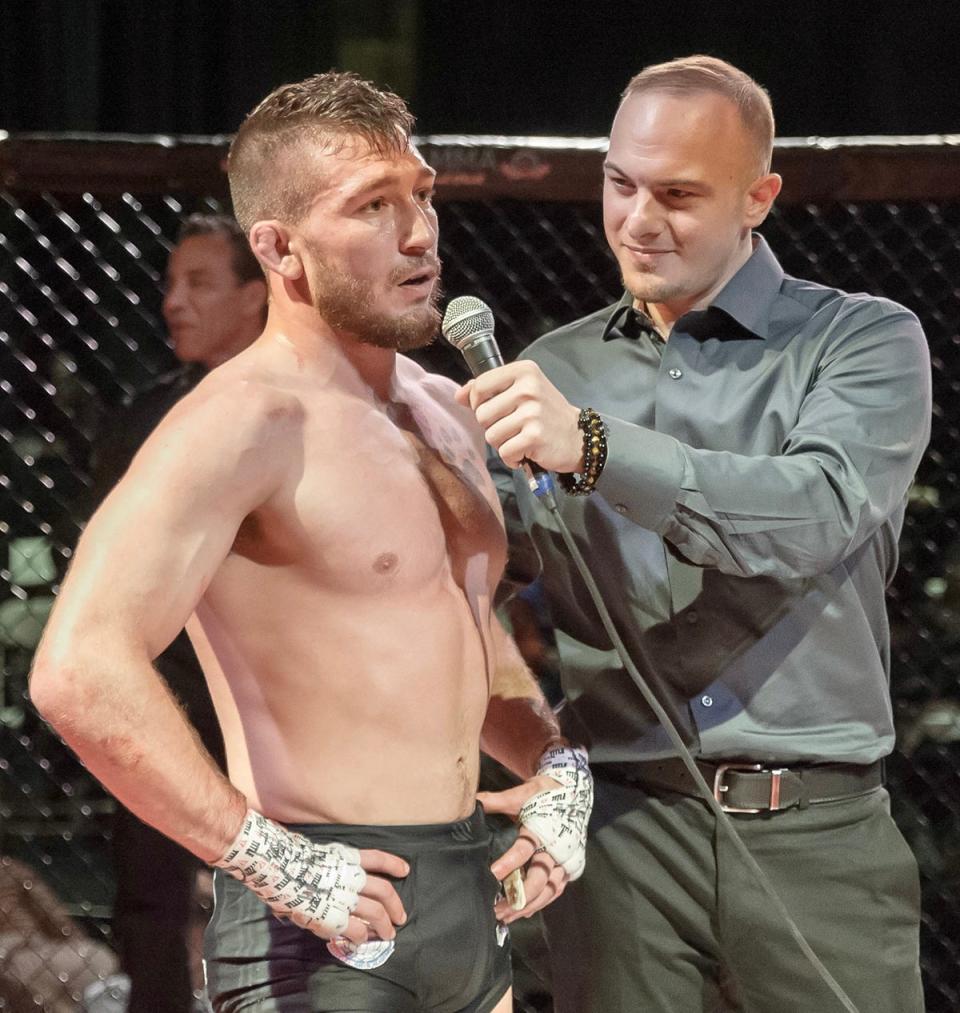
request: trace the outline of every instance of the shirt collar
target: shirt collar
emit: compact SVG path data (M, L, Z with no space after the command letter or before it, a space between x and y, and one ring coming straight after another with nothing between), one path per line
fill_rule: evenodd
M691 333L712 329L741 334L745 331L763 340L770 337L770 320L773 304L780 290L784 274L783 270L764 238L755 234L755 247L750 257L718 294L706 310L692 311L679 319L676 324ZM636 338L642 331L655 330L652 322L646 314L633 308L633 297L626 291L610 314L602 334L603 340L624 336Z
M602 339L606 341L619 337L638 338L642 332L648 331L656 334L655 325L644 311L636 309L633 305L633 297L629 292L625 292L609 316L602 332Z
M718 294L709 308L720 310L743 328L759 338L766 339L770 337L770 318L774 302L780 291L784 275L783 270L764 238L755 234L756 245L750 257Z

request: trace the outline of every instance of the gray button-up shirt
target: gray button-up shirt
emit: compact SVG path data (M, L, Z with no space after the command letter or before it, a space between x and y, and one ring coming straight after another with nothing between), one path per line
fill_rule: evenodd
M786 276L765 242L758 237L753 255L707 309L682 316L664 343L627 295L618 303L540 338L525 352L572 403L601 411L609 430L609 458L595 492L584 499L559 495L563 517L584 553L630 654L696 754L706 758L870 762L891 751L894 737L889 690L889 638L884 596L897 565L897 544L909 485L929 436L931 398L928 348L918 321L908 310L886 299L850 294ZM586 590L564 548L552 517L530 494L521 475L500 483L513 542L512 572L518 580L531 580L539 568L555 622L566 701L562 717L567 733L589 745L594 762L668 756L672 748L609 642Z

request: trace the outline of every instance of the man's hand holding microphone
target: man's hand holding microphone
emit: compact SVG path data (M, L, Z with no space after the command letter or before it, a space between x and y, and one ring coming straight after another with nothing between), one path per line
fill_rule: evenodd
M533 493L545 497L553 510L551 483L544 472L575 473L584 469L584 434L579 425L581 410L569 403L535 363L523 361L505 365L495 339L493 311L480 300L470 296L451 300L441 326L445 338L461 351L474 377L457 392L456 401L473 410L488 442L508 467L524 470ZM492 873L506 885L507 899L498 904L497 915L505 924L535 914L562 893L567 883L581 876L585 863L587 828L593 802L593 783L584 749L557 742L541 755L536 776L509 790L478 795L485 812L510 814L520 825L516 842L492 865Z

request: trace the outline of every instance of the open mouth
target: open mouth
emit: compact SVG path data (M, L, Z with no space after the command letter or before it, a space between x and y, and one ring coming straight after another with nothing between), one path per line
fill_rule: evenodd
M428 270L413 275L399 284L404 287L415 287L427 284L432 283L436 276L435 272Z

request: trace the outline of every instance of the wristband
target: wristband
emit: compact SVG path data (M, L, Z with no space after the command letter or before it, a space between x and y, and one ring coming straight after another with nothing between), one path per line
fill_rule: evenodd
M583 434L583 470L579 473L558 473L557 477L562 489L569 495L588 495L593 492L607 459L607 445L606 428L600 415L591 408L582 408L578 420L578 427Z

